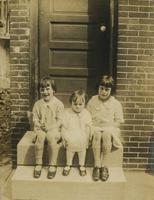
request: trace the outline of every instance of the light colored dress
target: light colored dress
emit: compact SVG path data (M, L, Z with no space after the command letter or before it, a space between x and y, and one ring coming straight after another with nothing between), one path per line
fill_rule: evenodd
M42 158L43 158L44 141L47 140L48 144L49 152L49 165L57 165L57 161L58 153L60 146L57 142L59 140L60 136L59 126L62 121L62 117L64 109L63 103L54 96L49 102L46 102L42 99L38 100L34 105L33 110L33 114L34 132L36 133L37 139L36 137L35 148L35 152L36 164L42 164L43 162Z
M94 95L89 101L87 105L87 110L91 113L92 117L93 126L97 128L98 127L102 128L105 131L112 132L113 144L115 147L119 147L122 146L120 139L120 129L116 127L113 126L114 122L123 123L124 121L123 114L123 110L121 104L115 97L111 96L110 97L109 99L103 102L104 101L100 100L98 95ZM98 145L97 143L96 145ZM95 144L94 145L95 147Z
M64 109L63 103L58 99L54 96L49 102L46 102L42 99L38 100L34 105L33 110L33 116L34 130L36 130L36 131L40 129L41 124L44 124L48 131L52 129L57 127L57 121L60 120L62 121L62 117Z
M65 110L64 114L62 126L64 127L64 132L63 130L62 136L66 144L66 148L70 149L72 151L81 151L86 149L87 147L88 149L88 143L91 136L90 137L91 131L92 119L90 113L85 109L83 110L79 113L74 112L72 109L72 108Z

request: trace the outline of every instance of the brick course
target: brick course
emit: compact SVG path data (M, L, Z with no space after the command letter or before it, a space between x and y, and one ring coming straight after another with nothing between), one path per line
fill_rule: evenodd
M124 140L124 167L131 169L140 169L144 170L154 165L154 159L152 159L154 148L151 146L154 145L153 126L152 120L154 113L154 45L154 0L119 0L119 13L118 36L117 84L117 97L121 102L124 108L125 124L121 127ZM29 98L30 86L30 27L29 0L11 0L11 29L10 58L11 89L13 105L12 109L14 115L12 123L13 132L12 139L13 157L14 165L16 162L16 144L28 128L28 124L25 111L30 109L30 102Z
M117 96L123 105L125 116L125 123L122 127L122 134L125 141L124 147L124 167L134 169L146 169L151 168L154 163L152 162L153 150L151 147L154 144L152 140L153 138L153 125L152 121L154 112L153 106L154 106L153 99L154 94L153 90L154 86L154 56L153 52L154 46L154 33L152 28L154 19L152 14L154 11L154 1L150 0L142 0L138 1L126 0L119 0L119 19L118 52L117 81Z
M24 0L14 0L10 2L11 13L10 22L11 20L10 27L10 34L11 38L10 43L10 64L11 86L11 98L13 102L12 111L13 111L12 128L12 141L13 157L13 161L14 167L16 164L16 145L25 132L28 128L28 121L26 115L26 111L30 109L29 106L30 104L29 99L30 81L29 83L30 77L30 38L29 11L28 1Z

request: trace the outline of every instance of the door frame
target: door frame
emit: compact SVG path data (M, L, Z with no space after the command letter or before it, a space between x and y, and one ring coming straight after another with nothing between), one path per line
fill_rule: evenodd
M38 16L39 6L39 0L31 0L30 3L29 7L30 9L30 100L29 98L30 109L32 109L34 103L38 97L38 89L39 71L39 60L38 53L39 49L38 42L39 38L38 37L38 24L39 20Z
M39 22L39 0L34 0L36 1L31 0L29 5L30 11L30 100L30 110L38 97L38 89L37 87L39 79L39 52L39 47L38 43L39 39L39 26L38 28ZM110 2L110 16L111 18L110 23L110 27L113 27L110 31L110 51L109 55L110 59L110 69L111 73L116 83L117 63L117 44L118 23L118 0L109 0Z
M116 85L117 71L117 62L118 44L117 46L118 42L118 22L119 0L110 0L110 17L111 15L110 28L112 25L112 30L110 30L110 41L111 39L110 46L110 68L111 66L112 75L114 79L115 83L115 87ZM116 86L115 88L116 91Z

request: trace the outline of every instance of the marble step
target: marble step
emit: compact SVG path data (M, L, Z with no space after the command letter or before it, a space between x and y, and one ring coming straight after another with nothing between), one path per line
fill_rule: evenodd
M33 172L34 166L18 166L16 169L11 181L12 181L12 200L52 200L50 199L57 200L80 200L78 199L85 200L123 200L125 185L126 181L124 173L122 168L109 168L109 172L110 174L109 179L105 182L99 181L95 183L92 179L92 168L87 168L87 175L83 177L80 176L77 168L72 168L70 173L68 177L62 176L62 167L58 167L57 170L56 177L51 180L47 179L47 167L44 167L41 174L41 177L38 179L33 178Z
M34 144L32 141L35 136L34 132L32 131L27 131L23 137L20 141L17 146L17 165L21 165L30 166L35 165L35 157ZM118 149L114 150L113 150L110 157L108 165L111 167L122 167L123 159L123 148ZM64 166L66 162L65 149L64 147L61 147L59 154L58 161L58 165L60 166ZM89 166L93 166L93 161L94 163L92 148L90 148L87 150L86 161L86 165ZM45 147L43 159L44 161L44 165L47 165L48 163L48 157L47 144ZM73 163L75 167L77 165L78 161L77 155L75 155L74 163Z

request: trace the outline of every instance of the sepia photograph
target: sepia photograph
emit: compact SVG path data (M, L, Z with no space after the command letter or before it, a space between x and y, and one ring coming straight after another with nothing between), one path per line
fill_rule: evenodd
M0 0L0 200L140 200L154 200L154 0Z

